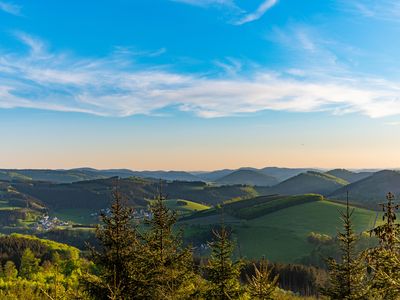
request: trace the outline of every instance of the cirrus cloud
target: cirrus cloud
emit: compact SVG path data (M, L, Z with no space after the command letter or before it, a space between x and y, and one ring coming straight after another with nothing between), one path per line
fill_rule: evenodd
M235 74L235 76L205 77L197 74L179 73L155 67L147 68L121 60L121 57L113 55L99 59L79 58L70 56L65 53L52 53L41 40L19 33L18 38L29 47L26 53L14 53L0 52L0 108L15 108L20 107L72 112L79 112L104 116L113 116L120 117L141 114L156 114L158 110L170 107L176 107L182 111L193 113L200 117L207 118L248 114L264 110L272 110L302 112L326 111L334 114L359 113L372 117L381 117L400 114L400 83L376 78L355 79L350 77L322 76L314 74L309 70L297 70L296 75L292 72L254 71L251 75L243 76ZM297 77L298 72L304 75Z

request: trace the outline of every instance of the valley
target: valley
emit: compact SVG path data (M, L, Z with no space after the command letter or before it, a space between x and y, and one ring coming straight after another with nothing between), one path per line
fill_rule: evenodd
M1 231L5 233L16 232L43 235L52 235L58 231L73 231L78 241L76 245L83 244L79 239L79 233L91 234L99 220L99 213L110 206L112 188L117 184L126 204L135 208L135 218L149 217L148 206L159 189L167 198L166 203L167 207L177 212L179 220L178 226L184 230L186 243L192 243L199 255L207 252L204 247L211 235L211 231L222 223L231 228L237 246L236 257L255 258L265 256L274 262L299 263L313 251L314 247L306 238L312 233L334 236L342 224L338 216L338 211L343 209L348 189L350 202L356 205L354 217L355 229L360 233L370 230L379 219L377 209L387 191L399 192L400 176L398 171L356 172L340 169L328 171L305 169L274 168L254 169L244 168L237 170L226 170L190 174L187 181L180 180L185 172L137 172L126 170L107 170L81 169L60 171L56 170L3 170L0 174L9 174L1 182L0 196ZM49 216L47 226L42 225L44 216ZM209 180L199 180L200 176Z

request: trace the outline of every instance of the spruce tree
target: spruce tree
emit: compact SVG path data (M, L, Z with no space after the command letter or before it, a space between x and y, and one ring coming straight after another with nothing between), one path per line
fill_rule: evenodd
M136 299L137 291L141 288L140 269L136 264L140 259L140 241L137 235L137 231L132 222L133 216L133 208L124 205L122 195L119 190L118 183L112 190L113 202L109 212L102 212L100 216L102 224L97 227L96 231L96 235L100 245L99 249L90 246L91 258L97 269L96 276L88 274L83 279L88 293L95 299Z
M232 261L232 256L234 247L233 243L230 239L229 231L223 225L220 230L213 230L214 240L208 244L211 250L211 255L205 268L206 273L209 283L209 287L205 297L208 299L225 300L238 299L243 293L240 282L240 275L243 264L241 261Z
M334 300L339 300L346 299L350 300L361 299L367 299L366 278L366 267L361 257L355 253L355 244L357 240L357 237L353 230L352 217L354 210L349 207L348 197L347 196L346 211L340 211L343 227L343 231L338 233L337 237L341 254L341 261L339 262L332 258L327 259L327 263L329 274L329 279L328 286L322 290L322 293Z
M146 273L147 296L151 299L192 299L192 294L195 289L193 282L194 277L192 252L190 248L182 246L182 232L174 232L174 226L177 220L177 216L176 212L169 210L165 204L165 197L159 191L150 206L151 217L144 222L147 226L144 236L143 250L146 268L145 275Z
M384 212L383 219L385 223L373 229L370 233L378 238L379 242L378 247L371 249L367 252L367 260L372 279L371 289L375 293L374 297L377 299L398 299L400 296L400 245L399 240L400 224L396 223L396 210L399 210L400 205L394 203L395 196L391 193L387 193L387 203L383 204L380 204Z
M255 264L253 264L254 268L254 275L250 276L246 275L248 282L248 286L247 290L250 297L255 300L270 300L274 299L274 297L277 287L279 275L272 276L272 269L268 269L268 262L263 258L260 262L259 267Z

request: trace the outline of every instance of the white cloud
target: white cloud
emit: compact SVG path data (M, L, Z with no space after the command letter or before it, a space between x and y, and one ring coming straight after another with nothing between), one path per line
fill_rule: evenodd
M99 59L85 59L68 56L64 53L50 53L40 40L24 35L22 39L31 50L26 54L8 53L0 52L0 108L21 107L87 113L104 116L128 116L138 114L157 114L158 110L172 106L205 118L246 114L266 110L305 112L326 111L334 114L359 113L374 117L381 117L400 114L400 82L371 78L360 79L326 75L322 76L307 69L298 69L282 73L267 71L258 71L245 77L237 74L223 78L209 78L193 74L182 74L154 67L145 69L113 55ZM239 62L231 61L233 65Z
M358 0L352 1L344 0L340 0L340 8L357 16L361 16L367 18L372 18L385 21L396 22L400 22L400 2L397 0L382 0L378 1L372 0L364 0L362 1Z
M240 25L251 22L257 20L262 17L265 13L275 5L277 4L278 0L264 0L264 2L259 6L255 12L247 14L242 18L238 21L234 23L237 25Z
M0 10L4 11L5 12L13 15L20 16L21 14L21 6L15 4L2 1L0 1Z
M233 1L234 0L170 0L174 2L179 2L191 5L204 7L212 5L229 6L234 7L235 5Z
M263 0L263 1L254 12L248 12L244 10L237 5L234 0L170 0L170 1L183 3L196 6L203 7L217 6L227 8L236 13L232 16L233 15L229 16L235 20L230 22L235 25L243 25L243 24L258 20L260 18L270 9L277 4L278 0Z

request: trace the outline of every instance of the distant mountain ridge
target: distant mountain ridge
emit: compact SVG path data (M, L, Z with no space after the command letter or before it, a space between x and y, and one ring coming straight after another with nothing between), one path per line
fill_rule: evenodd
M316 172L320 171L319 169L307 168L289 168L271 167L267 167L259 170L261 173L274 177L280 182L284 181L299 174L308 172L309 171L316 171Z
M372 172L353 172L346 169L335 169L328 171L325 173L339 178L340 178L349 182L350 183L352 183L363 179L372 175L374 173Z
M201 181L201 179L190 173L182 171L134 171L126 169L116 169L100 170L89 168L76 168L74 169L67 170L33 169L0 169L0 180L20 180L45 181L57 183L69 183L83 181L87 180L104 179L117 176L122 178L135 177L150 178L166 180L195 181Z
M247 169L240 169L229 174L215 181L217 183L229 185L238 184L243 184L255 186L272 186L278 183L278 180L274 177L264 174L258 171Z

